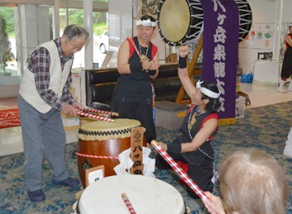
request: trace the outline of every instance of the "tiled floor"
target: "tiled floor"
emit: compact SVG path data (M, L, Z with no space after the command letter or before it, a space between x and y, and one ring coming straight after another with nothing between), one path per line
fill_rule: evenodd
M251 105L247 108L254 108L267 105L290 101L292 100L292 92L284 93L278 93L276 85L270 85L259 83L255 83L251 84L247 83L241 83L240 89L248 94L251 101ZM0 156L21 152L23 151L23 147L20 127L14 127L10 128L0 129ZM77 135L77 130L72 130L70 131L66 131L67 143L75 142L78 140Z

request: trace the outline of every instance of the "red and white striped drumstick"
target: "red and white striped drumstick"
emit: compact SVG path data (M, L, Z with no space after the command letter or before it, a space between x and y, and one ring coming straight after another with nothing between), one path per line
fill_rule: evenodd
M202 199L206 199L208 198L204 193L195 183L178 165L169 154L160 147L154 139L153 141L152 139L151 144L165 160L176 172L183 180L184 182L188 184L191 189Z
M109 122L114 122L114 120L112 119L99 116L85 113L80 111L76 111L76 115L77 114L81 116L89 117L90 118L101 120Z
M107 156L93 155L85 154L77 152L75 152L76 155L82 157L91 158L106 159L118 159L118 156Z
M136 214L136 213L133 207L126 194L124 193L121 194L123 200L127 207L130 213L131 214Z
M78 109L85 112L97 113L106 115L115 116L119 116L119 113L115 112L106 111L98 110L90 108L86 108L82 109Z

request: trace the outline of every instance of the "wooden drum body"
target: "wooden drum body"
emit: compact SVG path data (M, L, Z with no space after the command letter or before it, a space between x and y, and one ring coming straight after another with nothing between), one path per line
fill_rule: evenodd
M115 175L114 167L119 164L118 155L125 150L131 148L131 132L132 128L138 127L141 125L139 121L130 119L116 119L115 122L98 121L92 122L87 123L81 126L79 130L78 137L79 138L78 145L78 150L77 152L82 155L77 155L77 160L79 173L80 177L83 187L85 187L85 170L100 165L104 165L105 169L105 177L108 176ZM101 156L100 158L96 158L96 156ZM82 156L83 153L86 157ZM95 157L89 157L90 155Z

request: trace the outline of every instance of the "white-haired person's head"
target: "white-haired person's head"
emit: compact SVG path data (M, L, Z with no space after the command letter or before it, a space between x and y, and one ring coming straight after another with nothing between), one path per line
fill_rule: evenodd
M223 202L223 206L227 214L239 213L237 214L285 214L289 195L289 189L284 172L282 168L273 156L264 151L252 148L253 149L246 149L239 151L237 151L227 156L221 161L219 169L220 179L220 188Z

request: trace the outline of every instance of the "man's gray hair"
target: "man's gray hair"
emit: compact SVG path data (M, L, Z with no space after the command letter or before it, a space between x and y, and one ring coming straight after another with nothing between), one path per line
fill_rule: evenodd
M63 36L64 35L70 40L71 40L75 37L80 37L85 36L86 40L88 39L89 35L88 31L81 27L77 25L68 25L64 30Z

